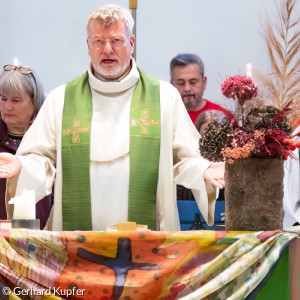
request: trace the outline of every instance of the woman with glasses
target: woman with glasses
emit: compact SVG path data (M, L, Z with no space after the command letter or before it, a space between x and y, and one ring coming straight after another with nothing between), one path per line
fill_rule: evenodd
M19 146L24 135L37 115L44 101L44 92L41 84L32 70L28 67L24 65L5 65L0 76L0 152L7 152L13 154L15 154ZM51 195L38 202L36 211L37 217L41 223L41 229L45 226L53 201L53 195ZM5 197L6 179L0 178L0 219L7 219L6 210Z

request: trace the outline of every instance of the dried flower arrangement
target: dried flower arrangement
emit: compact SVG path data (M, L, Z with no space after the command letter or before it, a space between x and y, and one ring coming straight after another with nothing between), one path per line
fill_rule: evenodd
M255 69L255 76L261 85L260 89L250 77L237 75L227 78L221 86L223 95L236 101L236 110L232 113L234 117L232 121L226 120L220 123L212 122L207 128L199 142L199 146L202 156L211 161L227 161L231 164L236 159L246 158L250 157L287 159L289 156L293 157L292 151L300 147L300 143L292 140L292 133L294 128L300 125L300 91L299 87L300 81L300 61L299 57L300 41L299 20L292 22L292 13L297 0L283 0L279 13L279 26L272 26L268 18L264 36L267 46L271 64L272 73L267 76ZM264 99L271 100L272 105L264 105Z
M292 156L292 152L298 144L291 140L290 136L292 129L287 122L285 114L290 110L287 105L282 111L272 106L259 107L249 108L254 106L248 104L249 101L255 101L258 91L256 84L249 77L236 75L225 80L221 87L223 95L236 101L237 107L236 112L234 112L234 119L230 122L226 120L220 123L214 122L209 124L204 134L199 141L199 145L202 156L212 161L221 161L226 160L231 163L236 159L249 157L272 158L281 158L285 159L289 156Z

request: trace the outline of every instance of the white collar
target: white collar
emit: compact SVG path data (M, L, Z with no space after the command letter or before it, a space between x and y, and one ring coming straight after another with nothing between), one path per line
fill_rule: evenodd
M138 81L140 77L135 61L132 57L131 60L131 67L130 71L119 78L118 81L102 81L94 76L91 69L91 64L88 70L89 78L89 83L92 89L93 89L101 93L116 93L121 92L130 88L137 84Z

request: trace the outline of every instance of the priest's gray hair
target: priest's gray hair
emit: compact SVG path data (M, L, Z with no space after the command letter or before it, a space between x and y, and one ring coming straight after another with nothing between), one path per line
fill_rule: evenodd
M111 4L100 7L92 12L92 13L89 17L87 24L87 32L89 35L90 26L93 21L96 20L98 21L106 27L107 27L117 20L124 20L124 21L126 25L129 36L131 36L133 31L134 21L129 10L117 5Z
M27 94L30 98L34 108L34 111L31 120L34 120L38 113L45 99L44 89L43 89L42 85L36 76L33 70L24 64L21 64L16 67L24 67L30 70L32 72L28 74L21 73L18 69L7 71L4 70L0 75L0 94L9 94L15 96L22 97L22 95Z
M184 54L179 54L173 58L170 64L170 71L171 79L173 75L173 71L176 66L186 66L190 64L194 64L198 65L201 76L202 74L202 79L204 75L204 65L201 59L198 55L194 54L186 53L182 53Z

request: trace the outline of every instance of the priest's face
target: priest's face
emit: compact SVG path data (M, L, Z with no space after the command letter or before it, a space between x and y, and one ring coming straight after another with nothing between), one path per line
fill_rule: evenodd
M87 42L92 64L96 78L98 75L107 80L113 80L119 78L129 70L130 66L130 59L134 49L134 41L135 39L133 35L129 36L124 20L116 20L108 26L106 26L95 20L90 24Z

